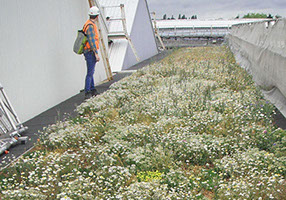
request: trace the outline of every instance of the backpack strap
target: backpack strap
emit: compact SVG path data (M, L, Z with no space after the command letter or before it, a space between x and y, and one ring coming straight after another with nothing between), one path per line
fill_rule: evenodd
M86 31L89 25L90 25L94 26L92 25L94 24L90 23L85 26L83 26L83 29L82 29L85 34L86 34Z

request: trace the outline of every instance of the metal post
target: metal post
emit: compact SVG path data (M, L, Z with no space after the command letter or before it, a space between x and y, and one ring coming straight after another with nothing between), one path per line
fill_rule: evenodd
M176 36L176 24L174 27L174 36Z

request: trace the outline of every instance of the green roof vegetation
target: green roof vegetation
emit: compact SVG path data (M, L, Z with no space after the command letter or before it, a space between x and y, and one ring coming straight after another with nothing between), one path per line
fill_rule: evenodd
M136 72L132 75L112 85L110 90L83 103L77 109L79 116L75 118L47 127L34 150L22 157L19 161L0 173L0 199L134 199L279 199L285 199L285 179L286 171L285 158L286 132L273 124L274 105L265 100L247 72L236 64L233 55L227 47L184 48L175 51L163 60L152 64Z

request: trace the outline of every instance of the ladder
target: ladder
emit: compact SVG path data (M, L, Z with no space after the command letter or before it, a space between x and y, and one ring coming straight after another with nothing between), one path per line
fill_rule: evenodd
M122 21L123 30L122 31L114 32L109 32L107 25L105 15L104 17L102 8L99 3L98 0L88 0L89 4L90 7L95 6L97 6L100 12L100 16L103 23L102 22L103 26L108 33L108 40L111 41L115 39L127 39L135 56L137 61L138 61L139 63L140 59L136 50L129 35L127 31L124 4L120 4L119 6L107 6L103 8L120 8L121 12L121 18L111 19L108 20L113 21L119 20ZM97 26L99 34L100 46L100 51L103 58L104 65L107 76L107 78L109 81L113 79L109 59L108 50L104 42L103 38L103 34L99 22L97 22Z
M155 12L152 12L153 16L153 21L154 27L155 37L156 35L164 51L165 50L166 50L165 46L162 40L160 35L159 34L159 33L156 22L156 16Z
M114 32L110 32L108 29L108 38L109 40L122 39L127 39L132 50L135 56L137 61L138 61L139 63L140 59L133 43L130 36L129 35L127 31L126 18L124 4L120 4L119 6L106 6L102 7L105 9L116 8L120 8L121 13L121 17L117 18L110 18L109 21L121 21L122 23L123 30Z
M20 142L20 143L24 144L28 141L28 137L21 137L21 133L27 130L28 128L23 126L18 117L9 100L5 92L3 87L0 82L0 155L4 153L8 154L8 149L12 146Z
M109 58L106 46L103 39L103 34L99 23L97 20L96 25L98 30L99 38L99 47L103 60L105 71L107 76L107 80L109 81L113 80L112 72L111 69L110 65ZM89 2L89 6L91 7L96 5L99 8L100 12L100 16L104 23L103 24L107 31L106 23L105 22L105 18L102 14L102 11L97 0L88 0Z

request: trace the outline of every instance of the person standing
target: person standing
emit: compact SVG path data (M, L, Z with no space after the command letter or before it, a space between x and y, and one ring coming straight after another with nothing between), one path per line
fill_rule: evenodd
M98 54L99 46L99 39L98 30L96 24L96 20L97 22L99 14L99 10L96 6L92 6L94 7L91 7L88 13L90 18L88 19L84 25L83 30L84 32L87 36L88 41L85 46L84 49L84 55L86 62L87 68L87 72L85 80L85 99L87 99L98 94L97 90L95 88L93 74L94 76L96 61L97 63L100 59Z

